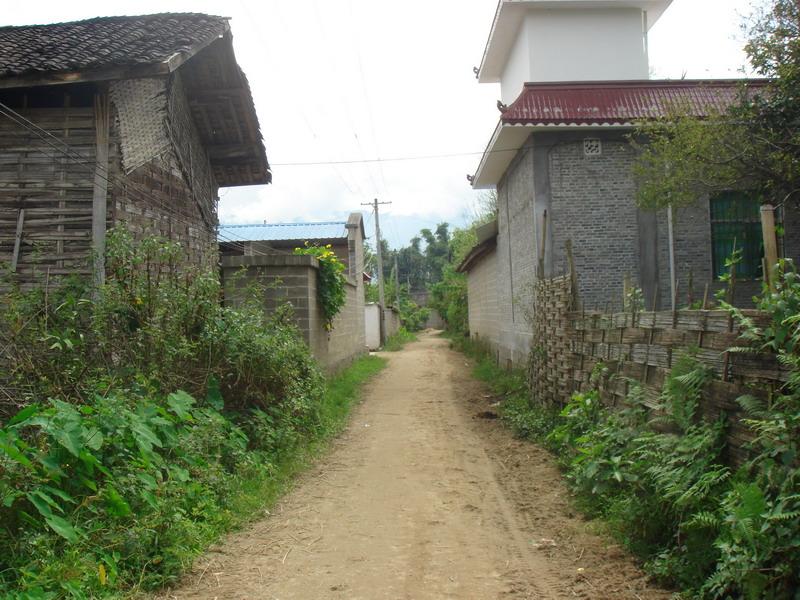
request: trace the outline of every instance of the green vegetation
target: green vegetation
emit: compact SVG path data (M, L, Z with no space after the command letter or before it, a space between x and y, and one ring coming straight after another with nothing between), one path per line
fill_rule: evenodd
M402 349L406 343L416 341L417 337L413 332L409 331L402 326L396 333L388 338L384 346L384 350L389 351L398 351Z
M409 331L418 331L428 319L430 308L435 309L445 322L449 331L463 333L468 329L467 306L467 280L464 274L456 272L456 268L478 241L474 232L477 227L494 219L496 214L496 197L494 191L478 197L473 208L469 226L451 231L449 223L439 223L434 231L422 229L419 236L413 238L408 246L395 250L389 248L387 242L382 239L382 251L386 301L390 304L399 304L401 323ZM412 298L413 293L423 293L427 291L428 295L427 307L419 307ZM373 273L377 273L377 262L373 254L367 250L366 268ZM367 301L377 302L378 297L377 284L372 284L367 287Z
M737 100L726 111L701 120L688 115L685 106L675 106L671 118L643 123L634 138L644 140L636 169L639 182L639 201L642 206L659 207L691 203L703 195L732 190L748 190L751 202L781 204L791 199L796 201L800 186L800 133L797 126L800 110L797 98L800 93L800 5L794 0L770 0L745 26L748 42L746 50L752 68L757 75L771 80L764 88L743 87Z
M738 469L731 468L725 453L726 419L706 420L699 413L702 391L712 375L689 352L678 359L664 385L656 408L646 407L642 388L632 381L627 399L617 407L604 406L597 389L575 395L560 412L536 403L520 386L525 382L521 373L503 373L486 354L472 348L479 361L474 374L491 385L494 392L506 396L501 409L504 420L521 436L542 444L556 455L576 495L576 503L591 516L601 518L615 537L641 558L647 571L664 584L682 589L682 597L793 600L800 585L800 326L800 276L786 263L781 264L783 276L774 294L765 290L757 306L772 316L771 324L761 330L739 311L723 303L743 329L748 346L734 351L771 350L792 371L786 386L765 399L747 395L738 400L753 438L749 445L749 459ZM596 384L613 376L600 365L593 377Z
M311 245L306 241L306 246L302 248L294 248L294 254L314 256L319 262L318 279L318 294L325 321L326 330L332 329L333 320L340 311L346 302L345 280L344 273L346 267L333 251L331 245L321 246Z
M3 299L0 339L5 358L0 365L0 382L9 394L0 406L3 422L0 434L0 596L10 598L76 598L130 596L174 582L198 554L224 532L252 518L277 498L292 477L342 426L360 384L384 365L382 358L365 357L327 384L283 312L267 319L254 300L235 310L220 306L218 279L202 270L179 269L181 248L158 239L134 244L123 229L110 234L108 250L108 283L94 296L77 280L51 289L13 293Z

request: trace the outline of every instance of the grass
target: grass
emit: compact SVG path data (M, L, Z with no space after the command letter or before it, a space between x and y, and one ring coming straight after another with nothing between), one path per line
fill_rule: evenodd
M487 384L493 394L502 400L499 410L503 422L513 430L514 434L521 438L547 446L546 437L557 425L559 410L535 405L531 403L525 372L521 369L508 370L497 365L488 348L463 335L445 333L444 337L450 339L450 346L476 361L471 374L477 379Z
M384 346L384 350L393 352L401 350L406 344L417 340L416 334L401 327L397 332L388 338Z
M238 479L238 485L226 509L226 514L216 522L217 527L206 536L201 547L192 548L191 555L185 556L186 570L190 568L194 559L227 532L238 529L261 517L266 509L271 509L276 503L292 486L298 475L308 469L328 448L331 441L346 427L351 410L360 400L363 385L386 366L387 359L376 356L363 356L348 367L328 380L324 399L320 409L320 426L313 435L296 444L272 463L269 471L259 470L251 477ZM127 595L131 598L139 596L142 590L134 589Z
M320 408L321 416L321 425L313 437L308 438L288 452L283 454L279 460L272 465L273 469L268 476L262 476L242 481L240 491L232 501L230 509L233 516L232 528L246 524L262 514L263 509L272 507L279 498L289 489L294 478L313 464L327 449L331 440L337 436L346 426L352 408L360 399L360 392L363 385L387 365L386 359L378 356L364 356L328 381L324 401Z

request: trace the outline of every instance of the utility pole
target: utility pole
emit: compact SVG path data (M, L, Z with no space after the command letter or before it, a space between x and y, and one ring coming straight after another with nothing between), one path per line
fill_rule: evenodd
M382 256L381 241L379 219L379 205L388 205L392 202L379 202L376 197L373 202L360 204L373 207L375 220L376 251L378 266L379 305L380 305L380 331L381 343L385 342L385 338L384 311L385 307L384 284L384 280Z
M380 231L379 218L379 205L388 205L392 202L379 202L377 198L372 203L362 203L362 205L373 207L375 219L376 255L377 253L378 271L379 297L379 302L382 309L385 307L384 286L384 280Z
M397 258L395 254L394 264L395 286L396 298L395 305L398 310L400 309L400 295L399 278L399 274Z

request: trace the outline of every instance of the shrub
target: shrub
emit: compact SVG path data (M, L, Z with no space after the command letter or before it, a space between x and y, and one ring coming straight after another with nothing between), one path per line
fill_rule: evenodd
M13 292L3 298L0 313L0 381L2 385L0 447L0 596L13 598L92 597L163 585L175 579L200 550L237 520L234 501L242 488L272 479L287 459L325 431L325 381L297 332L281 310L267 318L255 297L236 310L222 306L218 279L213 272L181 265L179 246L154 238L136 244L123 228L108 233L107 283L93 294L84 281L72 279L46 289Z

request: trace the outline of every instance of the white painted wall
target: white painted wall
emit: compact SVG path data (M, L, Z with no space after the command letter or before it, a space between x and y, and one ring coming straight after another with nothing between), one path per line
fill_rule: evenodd
M520 26L514 43L510 52L501 80L501 98L503 103L510 104L517 98L522 91L524 83L531 80L531 57L529 41L529 28L522 22Z
M638 8L584 8L580 9L530 8L524 14L512 48L507 58L501 79L501 99L508 105L519 96L525 82L595 81L602 80L633 80L650 78L646 38L647 24L642 10Z

